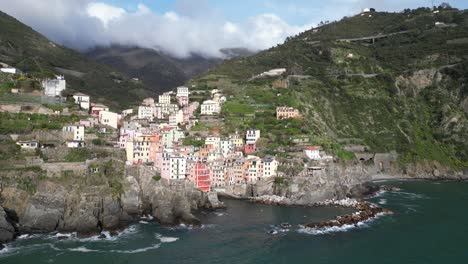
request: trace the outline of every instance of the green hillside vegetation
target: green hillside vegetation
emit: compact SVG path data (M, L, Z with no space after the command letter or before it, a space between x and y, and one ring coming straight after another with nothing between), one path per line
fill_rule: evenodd
M250 127L262 129L262 137L267 139L271 147L278 149L292 145L291 138L300 135L308 137L311 144L320 144L335 154L347 158L351 158L337 142L341 139L356 139L369 147L370 152L387 152L395 150L400 154L401 165L427 160L434 160L451 167L468 167L468 12L442 8L437 15L425 8L398 13L374 13L345 18L287 39L285 43L250 57L227 61L192 83L221 89L228 97L228 102L222 107L226 130L233 131ZM290 120L276 121L274 108L285 105L298 108L304 116L304 120ZM253 76L275 68L287 68L287 73L280 77L248 80ZM344 40L379 35L375 40L345 41ZM287 89L277 84L278 80L288 84ZM446 23L437 27L434 22Z
M40 76L55 74L65 75L67 82L67 88L71 91L79 91L93 96L95 101L102 101L114 108L123 108L138 101L143 98L150 95L155 95L152 91L145 87L141 84L133 82L126 76L107 66L95 62L89 59L77 52L52 42L29 27L25 25L8 15L0 11L0 62L6 63L10 65L18 68L27 73L29 79ZM0 93L5 89L1 84Z
M0 135L11 134L26 134L31 132L35 130L61 130L64 125L79 121L80 117L74 115L68 116L61 115L57 115L27 114L22 113L18 114L4 113L0 112Z

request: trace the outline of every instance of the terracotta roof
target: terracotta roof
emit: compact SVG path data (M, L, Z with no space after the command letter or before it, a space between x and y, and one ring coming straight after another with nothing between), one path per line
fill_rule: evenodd
M320 147L318 146L309 146L308 148L307 146L305 150L320 150Z

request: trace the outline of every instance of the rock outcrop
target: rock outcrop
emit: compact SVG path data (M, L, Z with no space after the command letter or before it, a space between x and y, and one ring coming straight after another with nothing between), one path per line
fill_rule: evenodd
M334 227L339 227L343 226L356 225L359 223L367 221L380 215L381 214L393 214L393 212L389 210L375 205L366 201L361 201L361 202L349 200L344 200L344 204L342 201L338 201L321 203L318 205L335 205L355 208L357 212L340 216L337 216L334 220L324 221L316 223L309 223L302 227L307 231L318 230Z
M3 243L11 242L14 239L16 232L14 225L11 218L7 213L1 206L0 208L0 248Z
M37 186L34 192L24 190L13 184L4 187L0 191L0 205L14 212L18 217L18 233L43 232L75 232L84 236L97 234L104 230L120 230L143 215L152 215L160 224L169 225L182 223L197 225L201 222L194 216L193 212L202 208L211 209L216 209L223 206L217 198L216 193L205 193L195 188L190 182L180 182L178 186L173 186L167 181L163 179L157 180L153 179L154 173L143 168L131 167L122 181L122 193L116 194L108 185L87 183L87 179L83 178L66 181L61 181L53 179L45 179L38 181ZM0 243L12 240L16 231L6 219L3 208L0 212ZM7 182L14 184L15 180Z
M262 180L253 185L245 185L244 190L240 191L237 187L234 194L243 198L253 198L253 200L270 204L295 205L311 205L331 199L343 199L347 197L362 197L375 191L374 185L367 183L371 181L371 177L365 166L358 164L334 164L308 177L285 177L278 181L274 178ZM225 191L232 191L230 189Z

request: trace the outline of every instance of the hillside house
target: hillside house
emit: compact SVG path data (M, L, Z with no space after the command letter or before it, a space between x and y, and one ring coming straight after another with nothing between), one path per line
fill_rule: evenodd
M169 125L174 127L184 123L184 114L182 110L178 110L177 112L172 113L169 117Z
M262 176L266 178L271 177L273 177L277 175L277 169L279 164L277 160L273 157L271 156L267 156L262 160L263 164L263 174Z
M12 67L2 67L4 68L0 68L0 72L11 74L22 74L22 73L19 69Z
M182 87L177 87L177 92L176 96L179 97L189 97L189 88L187 87L180 86Z
M138 119L144 119L153 120L154 115L155 107L151 106L143 105L138 107Z
M73 96L75 103L79 105L81 109L84 109L89 111L90 107L90 96L82 93L75 93Z
M121 115L118 114L113 112L107 111L100 111L99 114L99 123L103 125L111 127L115 129L118 129L120 125Z
M304 152L307 157L311 160L319 160L321 159L320 152L320 147L316 146L310 146L306 148L305 148Z
M208 101L204 101L201 106L201 115L216 115L220 113L221 112L221 108L219 102L216 102L212 100L206 100Z
M155 106L155 100L153 98L149 97L149 98L144 99L142 103L143 106L147 106L150 107Z
M47 96L53 97L57 96L61 96L62 90L63 92L66 88L66 81L64 77L65 76L56 76L56 79L46 79L42 81L42 85L44 89L44 94Z
M301 114L300 114L299 110L296 109L292 107L282 106L284 107L278 107L276 108L276 112L277 120L280 120L294 118L302 118Z
M109 111L109 108L106 106L102 104L96 103L92 103L91 106L91 115L98 116L99 116L100 112L103 111Z
M84 141L85 133L85 127L83 126L79 126L72 125L68 126L64 126L62 130L63 131L63 135L65 139L73 141Z
M39 147L39 143L37 141L33 140L30 140L26 141L19 141L15 143L21 147L21 149L35 149Z
M259 131L261 130L253 130L251 129L246 131L246 143L249 144L255 144L260 137L261 132Z
M247 154L251 154L256 152L256 144L254 143L248 143L246 144L245 144L244 148L244 152Z
M167 105L171 104L171 98L170 94L166 93L162 94L164 95L159 95L159 101L158 99L159 104L163 104Z

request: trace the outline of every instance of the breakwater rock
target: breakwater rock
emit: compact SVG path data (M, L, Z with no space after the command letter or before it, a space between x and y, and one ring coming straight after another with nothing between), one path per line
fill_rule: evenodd
M339 216L332 220L310 223L300 226L302 228L307 232L327 229L335 227L352 226L356 226L360 223L364 222L385 214L393 214L393 212L387 209L378 206L369 202L365 201L359 201L352 199L344 199L346 200L333 201L331 200L316 204L319 206L332 205L339 206L355 208L357 212L350 214L343 215Z

